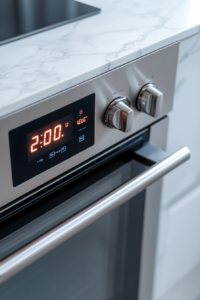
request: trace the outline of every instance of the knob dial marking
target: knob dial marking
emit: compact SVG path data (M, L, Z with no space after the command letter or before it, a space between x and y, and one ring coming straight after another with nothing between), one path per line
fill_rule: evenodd
M162 109L163 101L163 93L158 90L157 90L155 85L151 83L147 84L140 90L137 101L137 106L138 110L139 110L154 117L158 117L160 114Z
M129 132L132 128L134 112L130 107L130 101L125 97L118 97L111 102L107 108L105 114L105 123L108 127L113 128L115 128L124 132Z

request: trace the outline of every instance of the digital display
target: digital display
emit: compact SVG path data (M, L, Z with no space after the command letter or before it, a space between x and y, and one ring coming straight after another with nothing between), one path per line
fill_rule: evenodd
M40 129L30 133L27 135L28 157L29 160L35 159L35 158L40 156L45 153L48 152L56 147L68 142L69 141L73 139L73 114L70 114L70 115L56 121L41 128Z
M14 187L49 169L58 164L66 160L93 145L94 145L94 134L95 130L94 126L95 122L95 93L88 96L50 113L10 131L9 134L10 150L12 171L13 185Z

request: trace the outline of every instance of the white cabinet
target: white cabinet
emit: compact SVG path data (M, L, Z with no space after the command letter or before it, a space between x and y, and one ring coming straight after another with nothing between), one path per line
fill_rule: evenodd
M196 300L200 295L200 89L200 33L181 42L180 49L173 111L170 115L167 144L167 152L170 153L185 145L189 147L191 151L191 156L190 160L164 177L163 181L162 196L162 202L160 212L160 216L159 235L157 249L157 260L154 281L154 300Z
M156 283L155 294L156 299L173 288L173 286L179 283L189 273L200 263L200 187L197 187L179 201L166 207L162 207L161 212L161 218L159 234L159 249L157 257ZM200 295L200 272L197 274L198 278L198 291ZM192 294L190 298L183 298L179 300L192 300Z

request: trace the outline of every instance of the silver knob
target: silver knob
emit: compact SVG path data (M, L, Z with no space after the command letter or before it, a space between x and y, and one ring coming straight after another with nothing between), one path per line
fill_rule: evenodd
M158 117L161 112L163 103L163 93L156 89L156 87L154 84L148 83L150 84L146 84L141 90L138 96L137 102L137 106L138 110L139 110L154 117Z
M111 128L115 128L124 132L129 132L132 128L134 112L130 107L130 102L127 98L123 97L118 97L111 102L107 108L105 114L105 124L109 127Z

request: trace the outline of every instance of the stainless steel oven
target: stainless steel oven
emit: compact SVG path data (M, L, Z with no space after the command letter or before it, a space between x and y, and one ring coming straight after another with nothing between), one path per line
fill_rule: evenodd
M1 284L0 291L1 299L96 299L151 299L152 291L160 196L163 176L178 166L190 157L189 151L186 146L169 156L165 151L168 119L166 115L172 108L178 49L178 43L100 76L71 89L51 97L4 118L0 122L2 130L0 147L3 151L0 160L1 216L2 222L1 229L0 268Z

